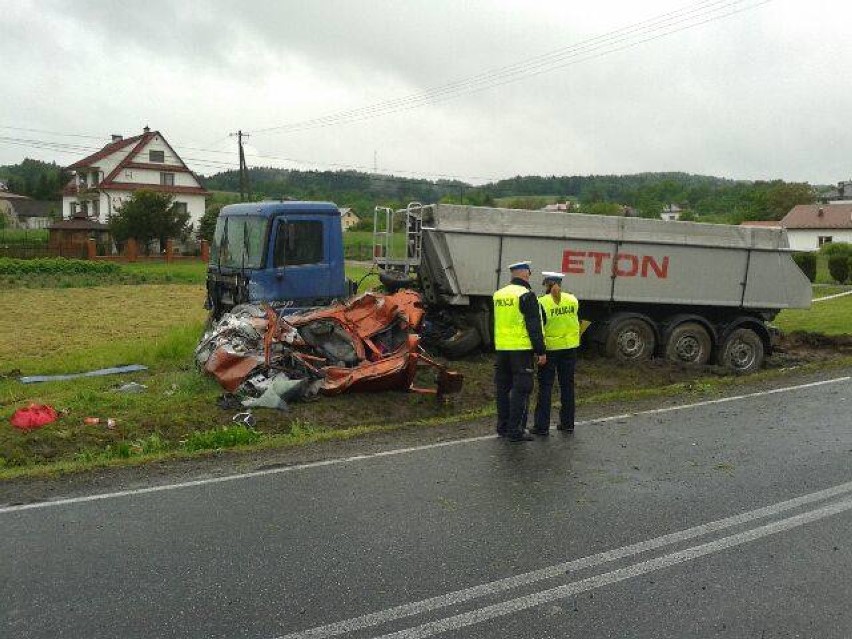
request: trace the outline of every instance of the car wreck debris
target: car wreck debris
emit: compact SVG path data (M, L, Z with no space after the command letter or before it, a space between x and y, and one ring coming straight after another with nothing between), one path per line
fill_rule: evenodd
M410 290L401 290L392 294L367 293L328 307L296 314L286 314L287 308L273 305L245 304L236 307L222 317L202 338L195 351L196 362L204 372L216 378L225 391L238 397L243 407L286 410L288 402L322 395L331 396L347 392L367 392L389 390L402 390L435 395L439 398L461 391L463 376L428 357L420 345L420 335L424 322L424 311L420 294ZM425 366L436 369L436 388L416 387L417 369Z

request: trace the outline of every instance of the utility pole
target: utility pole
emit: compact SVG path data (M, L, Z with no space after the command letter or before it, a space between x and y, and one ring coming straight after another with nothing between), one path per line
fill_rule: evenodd
M251 190L249 180L247 164L246 165L243 143L243 139L250 136L239 129L236 133L231 133L230 136L232 137L236 136L238 141L239 171L240 197L240 201L251 200Z
M373 173L376 174L378 173L377 166L377 150L374 150L373 167Z

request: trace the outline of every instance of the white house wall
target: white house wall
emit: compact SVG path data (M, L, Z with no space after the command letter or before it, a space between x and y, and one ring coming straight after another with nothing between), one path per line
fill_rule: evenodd
M165 166L162 170L146 169L128 168L124 169L120 175L116 177L116 182L124 182L136 184L161 185L161 173L174 173L174 185L178 186L199 187L198 183L190 173L173 171Z
M154 138L146 145L133 157L132 161L140 163L150 163L149 154L150 150L164 151L164 164L169 165L177 165L182 164L181 160L172 152L161 136L158 135Z
M815 251L819 248L818 237L828 236L832 237L832 242L845 242L852 243L852 229L787 229L790 248L796 251Z

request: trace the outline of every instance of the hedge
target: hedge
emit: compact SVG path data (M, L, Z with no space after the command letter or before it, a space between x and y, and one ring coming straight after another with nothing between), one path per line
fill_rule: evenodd
M793 253L793 258L795 262L810 281L814 282L816 278L817 266L817 258L816 253L808 252Z
M829 242L820 247L819 252L824 255L831 256L839 255L852 256L852 244L841 242Z
M121 267L115 263L59 258L44 258L28 259L0 258L0 275L49 274L113 274L121 272Z
M831 276L838 284L843 284L849 280L850 270L850 265L852 262L852 257L844 254L836 254L830 256L828 260L828 269Z

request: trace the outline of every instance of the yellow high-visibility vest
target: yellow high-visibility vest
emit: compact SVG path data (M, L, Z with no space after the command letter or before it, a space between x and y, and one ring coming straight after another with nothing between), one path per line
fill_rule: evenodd
M495 292L493 296L494 312L494 339L495 349L499 351L511 351L532 350L532 344L526 326L523 314L520 309L520 297L529 292L525 287L515 284L510 284Z
M545 345L548 351L569 349L578 347L580 343L580 327L578 317L579 304L577 298L569 293L561 292L558 304L549 293L539 298L539 302L545 311L546 321L544 328Z

